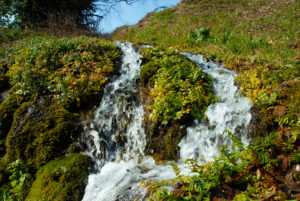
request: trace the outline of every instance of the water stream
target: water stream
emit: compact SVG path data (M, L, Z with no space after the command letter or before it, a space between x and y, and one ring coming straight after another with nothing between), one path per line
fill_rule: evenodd
M209 106L205 114L207 118L206 120L196 120L192 127L187 128L187 135L183 138L179 144L180 150L180 157L182 161L190 158L199 159L200 156L204 156L204 161L212 161L214 156L218 156L218 151L222 145L227 145L229 149L232 146L230 137L228 135L222 134L225 130L241 137L242 142L247 146L249 142L248 135L248 127L251 120L251 115L250 111L252 106L251 102L243 95L242 96L234 82L235 77L237 76L235 72L226 69L220 64L212 62L207 62L205 58L201 55L195 55L184 53L183 54L201 68L203 69L203 72L209 74L214 79L213 86L213 92L219 97L219 101Z
M166 165L156 165L152 157L144 155L144 150L146 143L146 138L143 127L143 106L139 98L141 94L139 80L139 75L141 63L141 56L135 48L129 43L117 43L123 52L122 64L120 69L119 76L115 76L106 87L102 100L99 107L95 112L95 116L93 121L86 129L92 140L86 153L95 160L98 172L90 175L88 179L88 184L85 190L84 201L143 200L145 196L139 186L139 182L143 180L160 180L172 178L175 176L170 166ZM218 149L223 145L231 146L231 142L230 138L222 134L224 129L241 136L244 143L248 144L247 133L247 128L251 119L251 102L239 93L238 89L234 84L235 73L231 71L224 69L222 65L211 62L207 62L201 55L193 55L186 53L182 54L187 57L201 68L214 79L213 86L213 91L220 98L218 102L210 105L205 113L207 117L205 120L196 120L193 126L187 128L187 135L179 142L181 159L178 163L179 167L183 167L183 161L188 158L193 158L198 160L201 155L208 161L212 160L214 156L218 155Z

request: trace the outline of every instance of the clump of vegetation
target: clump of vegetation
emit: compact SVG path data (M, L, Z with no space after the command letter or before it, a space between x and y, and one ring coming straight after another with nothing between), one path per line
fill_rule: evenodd
M166 49L157 47L155 48L144 48L141 53L144 57L145 64L142 67L140 76L144 85L151 81L153 86L149 94L153 102L148 107L151 112L151 118L159 121L163 123L170 120L179 120L188 116L192 117L193 119L200 118L204 113L208 105L216 100L216 98L211 92L211 87L212 79L207 75L202 72L203 71L183 56L171 49Z
M88 169L89 163L89 158L82 154L73 154L64 158L56 160L51 161L41 168L39 170L36 175L36 178L32 185L32 186L26 200L46 200L50 201L59 200L68 200L77 201L82 200L87 179L89 173Z
M210 37L210 33L211 29L209 28L201 28L197 29L193 30L195 31L190 31L189 35L188 36L191 41L192 42L199 45L200 43L205 41L209 39Z
M293 156L289 160L290 165L296 164L293 158L300 152L293 152L293 147L296 146L296 136L289 139L289 143L282 143L279 133L274 133L266 138L258 137L254 140L257 142L246 147L242 144L240 138L236 137L229 133L234 143L233 149L230 152L225 145L220 151L221 155L212 162L200 165L194 160L188 159L185 163L190 171L190 175L185 175L181 174L181 169L173 163L170 164L173 168L176 175L175 179L161 181L163 182L144 181L140 184L150 192L151 196L148 200L212 200L217 194L227 200L252 200L263 199L288 200L287 196L275 183L279 181L272 180L280 173L276 170L288 161L279 164L277 160L272 159L277 151L282 147L286 148L286 154L290 154ZM256 171L256 167L264 167L264 169L261 168ZM285 179L285 183L289 182ZM172 188L165 188L168 186Z
M58 98L64 103L75 103L79 104L89 97L101 92L106 82L106 77L110 75L114 70L114 61L119 57L119 53L116 47L111 43L101 39L85 37L84 36L71 39L59 39L43 37L18 44L18 46L26 46L17 49L11 57L7 66L8 70L7 74L10 79L10 84L20 88L16 93L24 95L37 94L47 94L51 93L58 94ZM34 45L25 45L32 43Z
M8 43L13 41L17 39L23 38L26 34L25 33L18 29L11 29L3 27L0 27L0 43L1 47L4 43Z
M186 124L187 118L191 123L193 119L202 118L207 108L207 106L218 99L211 92L211 87L212 79L193 63L183 56L171 48L154 47L156 48L144 48L141 52L144 58L140 74L140 78L145 90L144 90L148 104L147 108L149 116L146 118L148 134L148 143L147 147L155 152L165 152L166 158L177 159L178 143L185 133L185 130L180 128L180 125Z

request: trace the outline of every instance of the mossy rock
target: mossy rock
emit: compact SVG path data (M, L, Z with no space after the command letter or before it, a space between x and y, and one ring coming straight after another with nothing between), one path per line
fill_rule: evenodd
M161 66L155 65L155 63L154 62L150 62L142 66L140 73L140 79L143 85L145 85L149 82L153 82L151 78L152 78L160 67Z
M156 124L152 122L152 124L150 125L146 125L147 140L146 151L145 149L146 154L150 154L155 153L156 155L156 159L158 163L162 160L178 160L180 156L179 155L179 151L180 149L178 145L182 137L186 135L186 129L182 127L180 127L180 123L178 122L173 122L166 125Z
M2 157L5 153L5 140L8 133L10 129L11 125L13 121L13 115L18 106L17 100L13 97L10 97L4 101L0 106L0 157Z
M89 157L85 155L81 154L73 154L64 158L52 161L40 168L36 175L36 179L33 183L29 193L25 201L43 201L41 200L50 201L78 201L82 200L87 182L89 172L88 168L90 161Z
M57 157L62 156L75 137L81 132L81 128L79 125L79 115L70 112L65 109L58 103L54 102L52 96L45 96L40 98L36 98L24 103L15 111L13 123L6 139L6 154L4 158L5 163L7 164L17 159L22 159L25 163L31 173L40 168L41 166Z
M11 93L10 94L6 100L0 104L0 157L2 157L5 153L5 140L10 130L11 126L13 122L13 118L14 112L18 109L19 105L28 100L28 97L23 97L13 94L14 89L11 89Z

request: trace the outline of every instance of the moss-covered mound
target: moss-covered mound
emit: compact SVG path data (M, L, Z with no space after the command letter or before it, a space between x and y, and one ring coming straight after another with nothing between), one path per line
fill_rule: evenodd
M42 200L53 201L81 201L83 196L85 187L87 183L88 171L89 159L87 156L80 154L72 154L62 159L51 161L41 168L39 170L36 175L36 179L33 183L29 193L26 199L28 201Z
M71 142L76 137L80 134L79 119L79 115L69 112L60 105L53 102L50 97L42 97L44 98L33 99L22 104L14 113L14 119L9 132L6 138L6 154L3 158L10 162L21 158L30 169L36 170L47 162L61 155Z
M4 45L0 48L0 80L6 85L1 85L0 92L9 90L7 98L0 105L0 194L7 195L11 198L21 200L26 196L35 174L42 166L57 158L65 155L71 143L79 137L82 130L81 118L95 103L99 103L108 77L116 71L116 63L120 53L116 46L110 42L102 39L89 37L63 38L59 39L42 34L38 34L30 38L26 37L20 40ZM85 179L87 174L87 159L83 156L74 155L64 161L70 172L61 179L62 183L55 191L58 197L51 197L46 189L44 194L49 196L49 200L80 200L84 186L81 181ZM9 179L13 177L8 167L20 159L22 163L22 174L11 183ZM68 183L73 187L66 187L66 192L72 193L75 197L65 194L58 194L59 189L63 190ZM31 174L31 179L23 177L23 175ZM37 200L44 199L47 197L35 199ZM39 191L40 195L45 195Z
M175 51L171 49L157 47L155 48L144 48L141 52L144 58L140 74L140 78L144 88L144 93L146 97L147 108L149 116L146 119L148 127L148 148L155 151L166 153L166 158L175 158L177 154L177 145L180 139L185 133L184 129L180 129L180 125L184 125L192 123L194 119L202 117L208 105L217 99L211 92L211 87L212 79L207 75L202 72L203 71L186 58Z

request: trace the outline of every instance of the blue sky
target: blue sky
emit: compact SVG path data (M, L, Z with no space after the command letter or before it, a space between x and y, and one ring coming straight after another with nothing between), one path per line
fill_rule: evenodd
M170 7L175 6L181 0L141 0L131 5L127 5L126 3L121 3L117 5L115 9L110 12L106 17L104 17L99 26L99 31L103 32L104 33L108 33L114 31L115 28L125 25L131 25L135 24L140 20L148 13L154 10L159 7L165 6Z

